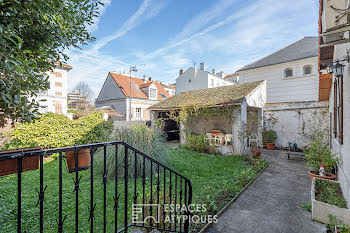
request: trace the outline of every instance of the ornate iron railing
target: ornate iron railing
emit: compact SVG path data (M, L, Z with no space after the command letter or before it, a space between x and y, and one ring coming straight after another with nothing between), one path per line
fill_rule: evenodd
M37 231L42 232L50 231L65 232L65 220L67 216L64 212L63 203L65 197L63 193L64 185L73 185L63 183L63 161L65 152L74 151L74 164L77 169L71 170L75 178L73 179L75 199L75 214L74 218L75 232L79 232L81 224L81 215L88 215L89 232L106 232L127 232L133 228L154 229L169 232L188 232L190 214L189 210L176 210L172 212L165 212L165 205L190 206L192 199L192 187L189 179L130 145L121 141L98 143L54 149L30 151L0 154L0 161L9 160L17 160L17 232L25 232L22 222L24 221L22 214L23 209L22 204L23 199L22 184L23 162L25 158L39 156L39 171L40 179L39 184L31 184L38 193L37 209L39 213ZM51 198L44 193L51 183L44 179L44 156L58 154L58 187L50 187L57 188L58 201L57 206L59 211L45 212L45 199ZM90 165L84 168L90 171L84 171L84 175L90 174L89 207L86 213L81 212L80 203L80 186L81 174L78 152L84 149L90 149ZM96 205L94 191L96 191L96 178L101 174L94 172L94 156L100 156L103 161L102 182L101 187L103 191L103 207L101 219L103 215L103 226L98 226L98 231L94 221L96 213ZM44 215L57 215L54 229L46 229L44 225ZM114 185L114 194L112 202L108 201L107 188L112 181ZM113 178L107 176L111 169L107 169L108 161L115 162ZM130 213L131 208L141 211L136 213L142 213L141 222L135 220L135 212ZM113 205L114 213L106 210L109 205ZM115 158L110 160L110 151ZM114 220L111 224L111 215L114 215ZM174 219L169 222L164 219ZM107 225L107 217L109 222Z

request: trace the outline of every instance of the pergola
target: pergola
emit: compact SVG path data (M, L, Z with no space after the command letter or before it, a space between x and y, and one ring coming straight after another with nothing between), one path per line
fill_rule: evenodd
M152 106L150 108L152 115L152 125L157 118L160 118L165 115L159 113L179 111L190 107L194 107L200 109L226 108L232 110L232 122L227 130L231 132L233 136L232 149L235 154L247 154L248 145L246 139L239 139L239 133L245 130L245 128L249 120L248 112L257 112L258 120L259 124L258 125L257 135L261 138L263 123L263 110L266 100L266 81L258 81L255 82L212 88L192 91L181 93ZM206 127L211 124L214 125L222 120L220 116L217 116L208 123L198 118L195 124L187 125L180 121L180 143L184 144L190 127L195 129L197 134L202 134L207 130ZM258 143L261 145L261 141Z

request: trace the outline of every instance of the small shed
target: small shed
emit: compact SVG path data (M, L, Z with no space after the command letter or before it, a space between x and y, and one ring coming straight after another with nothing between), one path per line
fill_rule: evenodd
M257 117L257 128L256 132L257 138L261 138L263 123L263 110L266 100L266 81L255 82L205 89L186 92L181 93L154 105L150 107L152 118L152 123L159 118L163 118L167 115L178 115L185 110L187 115L186 118L179 118L179 133L181 145L186 142L186 137L190 134L202 134L204 135L212 130L221 130L228 134L232 134L232 151L236 154L246 154L248 151L248 144L246 140L239 137L240 132L245 132L248 124L253 120L250 117L250 113L255 113ZM258 143L261 145L261 139ZM210 114L202 114L204 112Z

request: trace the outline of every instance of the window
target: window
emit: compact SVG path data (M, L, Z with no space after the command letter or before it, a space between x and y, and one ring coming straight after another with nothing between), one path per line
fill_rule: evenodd
M341 144L343 144L343 76L339 76L341 77L335 78L333 88L334 96L333 105L334 103L333 112L333 129L334 137L338 139Z
M293 70L291 68L287 68L286 70L285 68L284 75L285 78L292 77L293 77Z
M191 83L191 79L189 79L189 83Z
M56 103L58 102L54 103L55 109L55 113L58 114L62 114L62 104L60 103Z
M312 66L310 65L305 66L303 67L303 71L304 75L311 75L312 73Z
M62 87L62 82L55 82L55 87Z
M163 97L165 100L167 98L164 94L160 94L162 98Z
M136 108L135 111L135 120L142 120L141 115L141 108Z
M150 88L149 93L149 98L152 99L156 99L156 94L157 90L153 88Z
M49 72L52 74L57 77L62 77L62 73L58 72Z
M55 95L58 96L62 96L62 92L55 92Z
M211 87L214 87L214 79L211 79Z
M40 106L39 109L39 113L43 114L46 113L47 113L47 108L49 107L45 106Z

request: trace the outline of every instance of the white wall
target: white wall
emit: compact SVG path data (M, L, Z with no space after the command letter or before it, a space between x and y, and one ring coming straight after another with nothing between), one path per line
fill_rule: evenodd
M318 58L314 57L301 60L285 63L243 71L238 72L240 79L240 84L262 80L267 80L267 103L299 102L306 101L318 101L318 91L319 79L317 66ZM312 65L312 75L303 75L303 67L306 65ZM287 78L284 77L284 70L287 68L293 68L293 77Z
M176 79L176 94L183 92L203 89L221 86L231 85L235 85L234 84L208 72L209 71L201 70L196 68L190 67L181 75ZM212 84L212 80L214 80L214 87Z
M349 63L343 62L342 64L346 65L344 69L343 88L344 86L343 95L343 130L344 128L343 137L343 144L341 145L332 133L332 137L331 144L333 153L337 153L340 159L339 166L339 181L340 179L343 194L346 199L348 204L348 208L350 208L350 120L349 122L350 116L350 74ZM339 45L335 45L334 56L334 60L340 59L346 55L346 49L350 49L350 43ZM333 84L332 86L330 96L330 106L329 110L333 118ZM330 130L333 132L333 129Z
M49 76L50 88L45 92L43 92L39 93L37 97L35 99L40 102L39 103L40 109L39 107L39 112L43 113L47 112L51 112L56 113L55 108L55 103L59 103L62 107L62 114L65 115L67 114L67 91L68 87L67 86L68 71L69 70L65 69L56 68L52 71L61 73L61 77L57 76L53 73L52 72L48 72L45 74ZM56 86L55 83L62 83L62 86ZM62 95L58 95L56 94L61 93ZM41 100L47 100L45 101L39 101Z
M272 115L272 116L277 118L278 120L276 124L273 128L277 133L276 147L288 148L289 143L296 143L299 148L303 148L308 145L312 143L309 137L314 131L316 129L323 130L327 136L329 131L328 106L328 102L319 102L317 103L301 103L289 104L277 105L265 107L264 112L265 119ZM267 124L265 121L265 127Z

